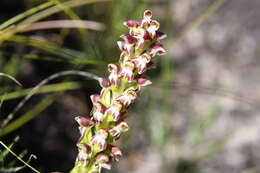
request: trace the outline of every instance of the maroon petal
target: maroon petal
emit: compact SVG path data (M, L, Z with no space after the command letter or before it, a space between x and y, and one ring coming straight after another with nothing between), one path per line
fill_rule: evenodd
M156 31L156 38L157 40L161 40L167 37L167 35L162 32L158 31Z
M161 44L157 42L156 44L155 42L154 46L153 44L150 50L149 51L150 55L153 57L157 55L162 55L166 53L166 51L163 47L162 44Z
M137 40L137 39L129 34L127 34L119 36L123 39L124 39L124 41L130 44L132 44L136 42Z
M136 27L140 25L140 22L136 20L127 20L129 21L125 21L123 24L124 26L129 27Z

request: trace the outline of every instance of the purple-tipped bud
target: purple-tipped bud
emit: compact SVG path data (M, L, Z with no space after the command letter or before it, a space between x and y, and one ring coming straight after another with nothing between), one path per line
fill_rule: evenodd
M78 124L83 127L88 127L94 125L94 122L88 117L77 116L76 118L75 116L75 120L79 123Z
M98 145L101 151L105 150L107 146L107 142L106 140L108 136L108 133L103 129L99 129L101 130L98 130L93 138L92 137L91 143L94 144Z
M131 27L136 27L140 25L140 22L136 20L130 20L126 21L122 24L125 26L130 28Z
M146 86L151 84L153 83L149 80L143 77L138 77L136 80L138 85L141 86Z
M132 90L127 90L129 91L122 93L124 94L116 98L117 101L119 101L126 107L130 105L132 101L136 99L137 98L137 94L136 91Z
M122 156L122 152L121 151L118 147L114 146L111 146L110 151L110 155L115 159L113 160L119 161L120 157Z
M161 44L157 42L158 43L156 43L153 45L152 45L150 50L149 51L150 55L153 57L157 55L160 55L158 56L163 55L167 52L166 51L163 47L162 44Z
M118 65L114 64L109 64L108 66L108 70L110 73L109 78L109 82L110 80L111 84L118 85L119 83L119 78L118 73L119 75L120 67Z
M113 118L113 121L118 121L120 118L120 112L123 106L121 103L121 102L115 100L111 106L104 112L107 114L111 114Z
M122 76L126 78L130 81L132 81L134 77L134 75L133 71L135 67L134 63L130 61L126 61L128 62L125 62L124 68L123 66L120 72L120 76Z

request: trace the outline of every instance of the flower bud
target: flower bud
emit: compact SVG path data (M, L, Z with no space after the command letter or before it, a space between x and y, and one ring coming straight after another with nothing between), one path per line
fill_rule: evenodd
M141 86L146 86L151 84L153 83L149 80L145 78L140 76L140 78L139 76L136 80L138 85Z
M78 123L80 126L85 127L91 126L95 124L94 123L89 117L88 117L79 116L75 117L75 119Z

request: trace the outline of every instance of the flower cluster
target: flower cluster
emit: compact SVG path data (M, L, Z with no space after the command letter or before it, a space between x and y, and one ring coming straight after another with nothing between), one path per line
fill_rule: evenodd
M72 173L100 173L102 168L111 169L110 160L111 159L118 161L122 153L118 147L113 146L113 142L119 139L122 133L128 131L128 124L124 121L126 116L125 115L129 106L137 97L141 87L151 84L151 82L143 76L144 72L153 66L152 58L157 55L162 55L166 52L160 41L167 36L159 31L160 24L155 20L152 19L152 12L147 9L144 13L141 21L129 20L123 23L123 24L130 29L129 34L121 35L122 41L118 41L118 46L122 52L118 64L109 64L108 67L109 74L108 78L100 78L100 84L102 89L100 94L95 94L91 96L93 107L90 117L76 117L76 121L80 124L79 128L81 136L77 144L79 152L75 166L71 172Z

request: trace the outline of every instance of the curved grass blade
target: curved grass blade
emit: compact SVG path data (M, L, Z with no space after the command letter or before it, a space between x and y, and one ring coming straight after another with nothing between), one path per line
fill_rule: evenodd
M26 27L19 31L20 32L28 32L38 30L54 29L59 28L81 28L93 30L98 31L104 31L105 29L105 25L99 22L94 21L82 20L50 20L52 21L48 21L33 23L31 24L26 26Z
M44 85L50 81L59 77L69 75L78 75L90 78L98 81L99 83L101 78L91 73L82 71L76 71L70 70L72 71L64 71L57 73L54 74L43 80L31 90L29 94L21 101L7 117L1 125L1 129L2 128L8 124L10 120L14 117L14 115L33 95ZM0 132L1 134L1 130Z
M16 84L22 87L22 84L17 80L13 77L12 76L5 73L1 73L0 71L0 76L3 76L8 78L15 82Z

